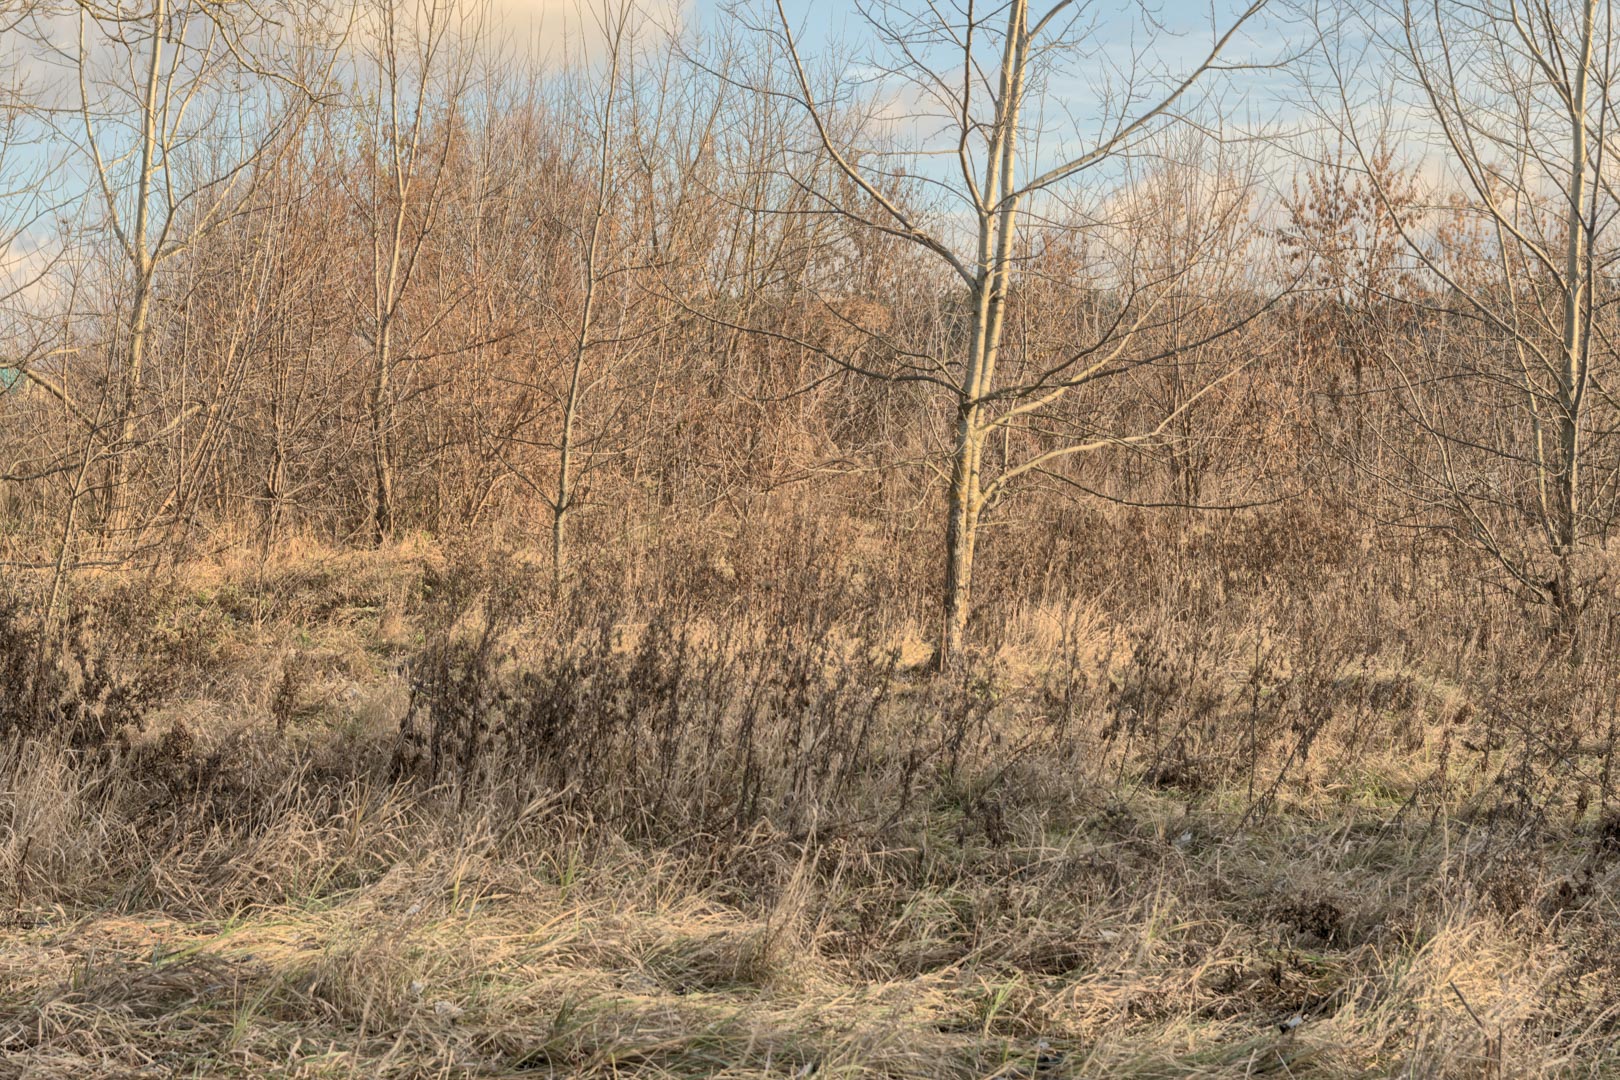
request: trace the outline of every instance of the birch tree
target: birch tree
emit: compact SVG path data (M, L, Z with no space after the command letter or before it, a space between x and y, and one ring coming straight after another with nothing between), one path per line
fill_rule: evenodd
M947 489L939 660L946 664L963 649L981 524L986 513L1018 485L1094 451L1162 439L1174 417L1193 407L1212 383L1188 392L1171 413L1144 431L1097 431L1061 421L1062 406L1077 391L1204 343L1153 348L1151 331L1168 317L1161 303L1175 292L1184 264L1165 277L1126 260L1103 278L1068 282L1095 300L1075 324L1044 342L1022 341L1012 350L1004 339L1009 303L1031 258L1064 231L1089 228L1113 167L1174 121L1264 3L1257 0L1212 32L1198 59L1176 71L1148 46L1118 61L1090 122L1051 119L1065 107L1055 85L1089 55L1095 71L1104 42L1089 5L1063 0L942 5L869 0L856 6L882 54L863 66L864 102L841 101L819 91L784 5L775 0L774 31L788 74L772 91L795 98L808 118L813 146L860 195L857 207L819 190L819 211L850 215L864 228L898 237L928 252L955 283L965 324L945 338L949 352L894 346L895 362L880 370L835 354L830 358L870 376L935 386L951 405L950 434L941 470ZM839 117L864 105L867 131L890 120L874 113L874 104L922 131L921 141L900 154L862 148ZM941 206L932 213L903 198L901 191L938 192ZM1237 330L1240 318L1211 331L1205 340Z

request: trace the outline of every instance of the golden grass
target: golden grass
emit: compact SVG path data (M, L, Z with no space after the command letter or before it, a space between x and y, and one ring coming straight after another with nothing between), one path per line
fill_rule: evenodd
M961 1077L1620 1076L1620 848L1600 809L1580 802L1530 820L1483 812L1505 771L1453 749L1476 733L1463 686L1394 660L1330 670L1319 682L1390 721L1376 746L1321 743L1307 766L1285 774L1265 815L1239 772L1218 783L1157 779L1149 761L1077 782L1078 758L1015 751L1040 718L1004 712L972 770L927 772L899 811L856 782L834 808L791 830L767 814L724 831L684 824L678 804L655 830L506 778L479 789L432 788L389 775L393 734L408 694L394 660L422 630L402 596L430 554L409 553L219 571L197 608L247 610L263 595L265 617L218 626L204 670L123 757L94 764L32 741L13 742L0 768L0 1077ZM1012 683L1044 677L1039 658L1070 648L1123 682L1117 632L1088 607L1017 612L1007 638L1030 643L998 668ZM923 674L909 673L874 749L941 701ZM278 731L269 689L290 650L304 650L291 720ZM1255 760L1262 788L1287 756L1274 747ZM1092 729L1069 734L1087 748L1113 745ZM1242 686L1249 675L1235 665L1207 676ZM1452 786L1434 786L1450 752Z
M1189 816L1166 800L1148 799L1087 829L992 848L972 840L930 852L922 868L873 870L872 861L915 861L917 852L845 850L819 869L780 837L760 834L725 850L653 851L533 820L504 821L491 809L453 819L417 795L350 791L323 821L291 808L255 837L201 839L76 855L128 874L154 850L160 859L99 903L23 902L0 935L0 1073L10 1076L793 1076L976 1077L1024 1075L1077 1076L1399 1075L1443 1076L1604 1074L1614 1069L1617 858L1595 862L1571 843L1535 872L1521 910L1460 874L1474 840L1464 828L1411 823L1388 832L1333 819L1284 818L1237 833L1223 815ZM1595 882L1584 900L1555 911L1556 881L1594 866ZM40 799L7 793L11 813Z

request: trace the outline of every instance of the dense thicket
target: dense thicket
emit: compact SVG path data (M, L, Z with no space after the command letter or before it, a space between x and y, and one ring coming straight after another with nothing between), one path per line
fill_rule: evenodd
M599 571L610 581L659 551L732 575L768 573L769 553L794 534L821 560L874 563L924 611L941 589L943 522L970 451L986 587L1034 589L1035 562L1064 562L1065 537L1123 504L1177 523L1210 513L1288 522L1301 538L1352 531L1370 545L1403 548L1436 536L1492 583L1543 609L1566 637L1601 587L1601 551L1615 508L1607 221L1600 132L1591 147L1534 135L1538 108L1602 115L1608 60L1588 49L1580 100L1510 78L1534 58L1507 23L1437 22L1442 47L1469 38L1506 73L1409 101L1450 137L1451 167L1430 184L1377 139L1316 146L1224 140L1164 114L1100 146L1076 188L1036 183L1019 203L973 195L1006 259L984 254L967 284L934 249L973 241L919 135L884 112L890 103L806 68L787 29L713 38L662 34L630 7L605 7L573 64L532 66L502 53L469 9L372 5L349 21L289 7L272 20L166 3L82 12L75 46L67 17L40 11L9 30L47 74L13 108L14 237L1 438L0 531L9 563L46 572L55 604L83 567L139 568L240 544L267 550L296 536L367 545L418 531L546 550L557 585ZM972 19L1009 71L1030 28L1017 5ZM925 71L919 13L882 3L877 35ZM947 369L974 350L985 319L999 336L996 383L975 389ZM988 146L1025 140L1007 103L1039 92L989 87ZM1591 44L1594 28L1573 9L1527 35ZM1508 171L1513 100L1538 164ZM1437 64L1411 11L1394 10L1413 62ZM966 450L952 426L986 412ZM1481 121L1461 108L1470 92L1494 110ZM1471 141L1494 122L1495 151Z

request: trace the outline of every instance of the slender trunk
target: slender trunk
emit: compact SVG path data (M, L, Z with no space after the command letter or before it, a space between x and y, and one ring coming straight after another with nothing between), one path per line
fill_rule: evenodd
M564 409L559 444L557 491L552 507L553 588L560 589L566 576L567 560L567 521L575 499L574 474L575 431L581 402L584 365L590 342L590 331L596 291L596 264L603 207L599 204L586 255L586 281Z
M400 85L396 56L390 51L386 56L389 175L393 205L387 240L386 262L378 279L378 238L374 236L373 316L376 327L373 379L369 398L374 490L373 494L372 539L380 545L391 537L396 526L391 442L394 419L392 404L392 329L402 301L409 269L404 265L405 234L423 124L423 108L430 60L424 62L408 139L401 140ZM393 8L387 10L389 36L393 33Z
M1571 136L1570 184L1568 193L1564 312L1561 342L1564 366L1559 383L1560 470L1558 480L1557 534L1558 582L1554 598L1567 625L1574 612L1575 586L1573 560L1578 539L1580 460L1580 424L1586 377L1586 327L1585 172L1588 166L1587 127L1587 100L1590 66L1594 42L1595 0L1589 0L1584 6L1582 44L1570 106Z
M593 217L585 254L585 281L579 321L577 327L559 445L557 492L552 509L553 587L560 590L564 581L567 567L567 520L575 499L573 476L577 421L581 403L586 355L591 345L591 331L599 276L598 272L602 230L608 207L610 180L610 158L614 125L614 108L618 86L625 14L627 9L621 9L620 20L612 41L598 152L598 176Z
M1014 174L1027 49L1027 0L1015 0L1009 10L1006 39L1001 65L997 120L988 150L982 200L979 208L978 281L974 289L972 334L960 392L948 503L942 634L938 651L938 667L945 668L962 654L971 600L972 575L978 524L984 504L982 465L984 443L994 425L985 423L983 401L993 386L1013 254L1012 246L1019 200Z
M390 538L395 526L391 440L393 423L392 396L392 334L394 319L402 298L400 284L402 251L410 182L396 153L394 164L396 202L389 241L388 260L375 301L376 335L373 378L369 402L374 489L372 525L372 539L379 545Z
M151 286L159 253L148 248L151 225L151 201L155 185L158 150L158 98L162 68L166 0L155 0L151 16L151 45L148 58L142 110L140 163L136 191L135 222L127 240L134 278L134 291L128 328L128 340L107 501L106 529L110 536L124 530L128 514L128 499L124 490L128 477L128 458L134 439L135 417L150 331Z
M946 666L962 655L972 593L972 578L980 495L980 463L982 456L983 434L977 431L976 410L964 410L958 422L954 464L949 492L946 549L947 554L944 593L944 624L940 647L940 666Z
M571 373L559 444L557 491L553 507L552 533L553 581L554 588L560 588L565 577L567 564L567 521L575 496L573 485L573 456L575 445L574 433L579 403L584 350L582 341L576 351ZM590 290L587 290L586 310L590 307Z
M106 529L109 536L123 532L128 523L130 503L126 489L129 472L128 458L135 440L135 419L149 333L150 313L149 291L143 283L138 283L129 326L129 342L123 375L122 391L118 399L118 423L112 452L111 475L107 497Z
M56 626L58 610L70 571L69 567L80 499L84 494L86 481L95 460L93 444L87 443L71 487L67 507L59 540L44 617L44 623L47 634Z
M374 491L372 538L378 544L385 542L394 530L392 458L390 442L392 417L389 403L391 392L391 357L389 323L386 316L379 334L370 406Z

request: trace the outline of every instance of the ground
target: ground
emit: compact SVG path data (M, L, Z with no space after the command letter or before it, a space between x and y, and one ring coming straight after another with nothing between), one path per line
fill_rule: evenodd
M254 591L230 575L154 607L188 672L157 695L138 728L92 748L14 736L0 772L0 859L13 882L0 913L0 1076L1136 1077L1620 1075L1620 822L1555 764L1512 757L1455 680L1408 665L1330 663L1334 721L1301 747L1302 675L1276 675L1271 710L1252 672L1217 693L1140 650L1085 681L1099 695L1054 734L1058 704L1080 693L1031 662L956 681L846 641L795 668L781 641L712 625L669 637L654 617L595 640L493 635L397 599L437 571L370 559L278 581L275 616L254 620ZM1231 739L1186 738L1212 709ZM1348 733L1375 715L1380 736L1356 747ZM485 708L524 722L479 726ZM1592 747L1565 754L1601 768Z

